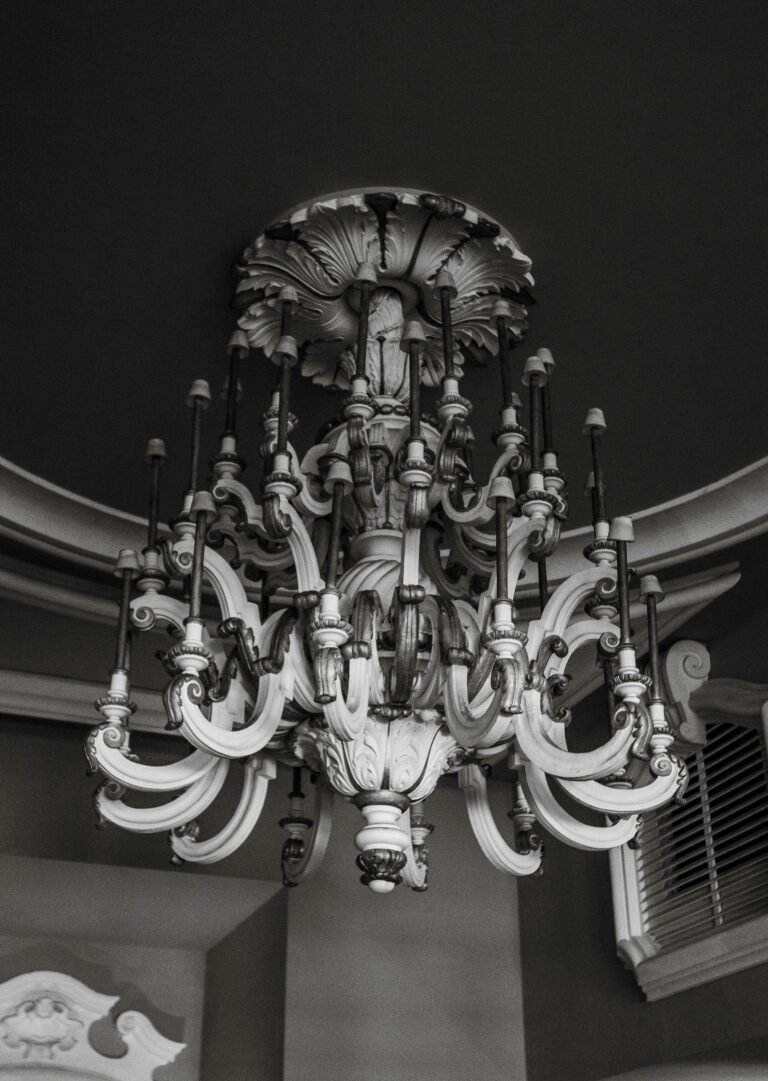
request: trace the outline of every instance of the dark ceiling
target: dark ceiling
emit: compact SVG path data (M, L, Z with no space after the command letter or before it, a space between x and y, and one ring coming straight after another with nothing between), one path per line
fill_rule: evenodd
M763 454L768 400L763 358L768 334L766 211L768 72L764 2L542 2L406 3L134 2L27 0L5 5L2 69L5 122L2 329L5 380L2 454L56 483L139 514L145 507L144 443L149 436L166 435L171 453L165 510L171 515L184 481L188 420L183 402L190 379L201 375L220 387L231 327L229 266L236 253L286 208L317 193L362 185L405 185L454 194L505 222L533 261L539 303L533 314L530 345L550 345L556 356L555 419L563 466L579 483L587 463L580 422L588 406L602 405L611 426L607 457L611 510L633 511L710 482ZM246 457L254 458L269 366L254 357L242 411ZM488 370L466 386L477 400L477 438L485 441L499 403L497 372ZM320 392L309 417L304 409L306 437L335 406ZM220 411L208 428L211 438L222 428Z

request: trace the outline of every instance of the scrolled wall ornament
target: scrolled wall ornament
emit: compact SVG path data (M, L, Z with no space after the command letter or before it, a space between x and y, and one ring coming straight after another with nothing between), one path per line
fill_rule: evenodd
M103 718L88 743L89 759L109 780L95 796L101 818L140 832L169 830L175 860L209 862L227 857L252 831L279 763L294 769L282 853L283 882L294 886L317 867L328 843L332 792L354 802L364 819L356 840L363 883L383 894L402 881L419 891L428 885L426 801L443 775L457 773L478 842L495 867L513 874L537 873L543 853L537 822L577 848L605 849L633 838L637 815L677 795L684 778L660 695L655 609L659 583L643 579L652 647L649 675L639 670L629 620L631 520L607 518L600 448L606 425L600 409L590 409L584 428L592 447L593 539L585 550L586 567L550 591L546 569L568 511L566 481L554 449L550 386L555 360L545 348L518 366L513 351L525 334L531 265L506 229L465 203L429 193L402 189L347 192L312 200L264 231L236 264L238 324L231 342L225 425L207 489L198 482L202 415L211 398L207 384L196 380L187 399L193 414L190 484L169 537L158 532L158 479L165 446L153 439L146 453L152 473L148 543L143 553L121 552L117 572L123 583L117 646L109 693L96 704ZM164 698L169 724L194 750L169 766L143 764L130 748L129 635L167 625L176 639L162 658L170 677ZM611 724L602 746L577 752L568 745L569 713L558 706L572 656L590 647L605 672ZM276 365L276 383L263 414L264 479L257 495L243 482L236 427L239 365L253 354ZM496 459L488 477L477 477L472 464L471 401L461 385L466 369L497 354L502 395ZM301 460L289 439L298 422L290 407L291 380L298 374L342 392L339 410ZM489 807L484 769L505 758L514 766L512 845L505 841ZM197 820L216 798L232 767L244 773L240 800L229 824L207 839ZM514 600L523 573L539 579L539 614L521 623ZM610 818L605 826L587 824L562 806L556 791ZM133 807L125 797L131 790L173 795L156 806ZM441 388L433 414L422 411L421 385ZM315 792L313 806L304 803L308 777Z

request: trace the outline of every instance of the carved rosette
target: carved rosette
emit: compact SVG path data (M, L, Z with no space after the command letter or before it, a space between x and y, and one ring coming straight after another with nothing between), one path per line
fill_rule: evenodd
M279 290L290 285L298 293L298 309L292 320L292 331L301 348L301 372L323 386L347 387L355 362L359 302L355 282L361 262L374 266L378 284L371 298L367 371L372 393L405 401L408 375L400 342L404 322L413 317L422 322L428 341L422 362L421 381L435 387L443 376L440 300L433 292L438 270L450 272L458 293L452 304L456 366L479 351L497 351L495 320L490 316L494 302L501 295L511 302L511 331L521 337L526 327L525 289L533 283L529 259L521 252L510 233L469 205L441 196L405 189L383 191L366 189L320 197L298 207L268 229L243 254L236 268L239 279L236 301L243 311L238 323L251 345L271 355L280 337Z

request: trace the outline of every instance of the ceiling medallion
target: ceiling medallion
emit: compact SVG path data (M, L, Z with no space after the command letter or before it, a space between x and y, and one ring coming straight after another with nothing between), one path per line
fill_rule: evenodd
M141 555L124 549L117 562L122 598L110 692L96 704L104 719L87 741L91 764L107 777L94 797L100 818L137 832L169 831L175 860L208 863L230 855L254 829L278 763L293 767L282 856L283 882L293 886L318 866L328 842L333 792L353 801L362 813L357 862L365 885L383 894L402 881L418 891L427 888L426 801L442 775L456 772L479 845L496 868L522 876L538 871L542 855L537 822L569 844L588 849L610 849L634 838L638 814L666 803L685 786L684 765L669 753L673 741L660 691L656 626L657 580L643 578L651 644L648 676L639 670L630 626L627 546L633 535L629 518L607 519L599 448L606 424L600 409L591 409L583 426L592 446L593 536L582 569L551 590L546 569L568 509L552 435L550 384L554 360L545 348L520 364L512 352L526 330L530 262L503 227L466 204L441 196L401 189L344 193L312 200L266 230L236 264L238 327L231 340L225 429L205 488L198 481L202 416L211 399L207 383L196 380L189 393L193 433L189 489L168 536L158 530L159 476L166 449L158 438L146 448L152 477L147 544ZM145 765L130 749L129 645L133 633L168 626L176 640L162 657L169 679L164 698L169 725L194 749L168 766ZM558 704L572 655L591 647L604 670L612 723L604 744L588 752L568 749L568 712ZM243 482L236 427L239 365L252 356L277 366L276 386L263 414L264 477L257 497ZM472 466L471 404L461 383L467 363L497 355L502 403L495 464L485 479ZM291 444L290 390L294 369L315 382L343 390L340 414L326 424L301 462ZM487 803L486 772L500 759L512 764L514 842L504 841ZM242 797L229 823L214 836L202 837L198 819L215 800L231 767L242 774ZM523 572L538 578L537 607L522 620L513 599ZM587 823L564 808L561 793L608 818L606 826ZM421 385L441 388L434 414L422 410ZM129 790L165 796L157 806L132 805ZM524 412L515 387L521 376L528 404Z

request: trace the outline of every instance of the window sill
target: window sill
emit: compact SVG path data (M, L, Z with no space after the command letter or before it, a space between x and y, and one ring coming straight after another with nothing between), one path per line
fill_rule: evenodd
M713 934L702 940L679 948L665 951L648 958L646 949L638 950L637 945L630 940L619 941L619 952L634 971L636 978L648 1001L655 1001L763 963L768 962L768 915L764 915L739 925ZM630 958L637 958L640 953L646 953L646 959L633 963Z

